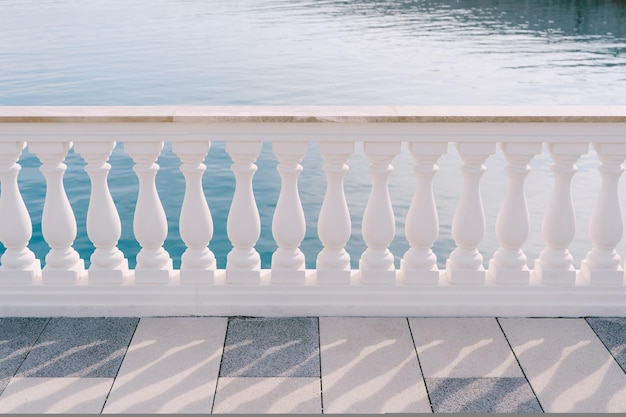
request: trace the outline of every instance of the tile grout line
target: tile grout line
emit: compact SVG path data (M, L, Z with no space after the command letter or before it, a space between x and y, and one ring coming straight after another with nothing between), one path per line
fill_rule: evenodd
M413 335L412 329L410 325L409 318L405 317L406 321L409 331L413 345L418 365L424 385L426 392L430 408L432 413L435 413L431 399L428 387L421 363L418 352L417 351L415 339Z
M542 413L546 413L541 402L538 397L523 368L520 363L518 358L514 351L508 338L501 325L499 317L494 317L510 349L510 350L514 357L518 366L522 373L526 381L537 401L542 412Z
M35 340L31 345L19 366L17 367L15 372L11 378L15 377L18 373L22 366L25 361L30 354L33 348L37 343L41 337L43 333L47 327L52 318L53 317L48 317L46 322L42 329ZM4 391L0 392L0 393L0 396Z
M132 343L138 327L142 318L138 317L137 323L130 338L128 345L126 347L126 351L122 359L113 379L111 386L108 391L99 414L102 414L117 378L119 374L121 368L123 364L129 348Z
M322 369L321 362L322 362L321 355L321 340L320 323L320 319L318 315L317 319L317 323L318 327L317 331L318 335L318 353L319 359L320 391L320 398L321 414L324 414L323 389Z
M211 407L209 414L213 414L214 407L218 388L223 361L224 357L224 353L226 348L226 342L228 334L230 322L231 322L231 317L227 317L226 332L225 330L223 345L222 350L222 354L220 360L220 365L219 367L217 376L215 389L212 402Z
M626 370L617 360L617 359L612 353L608 347L604 342L602 339L591 325L588 320L588 317L583 318L585 322L589 327L592 331L596 337L605 348L613 359L614 361L626 375Z

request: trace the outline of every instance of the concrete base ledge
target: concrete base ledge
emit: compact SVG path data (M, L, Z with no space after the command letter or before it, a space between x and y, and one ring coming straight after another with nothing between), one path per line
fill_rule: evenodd
M545 286L537 285L515 286L477 285L364 285L360 284L340 285L319 285L307 283L303 285L285 285L267 284L264 279L259 285L225 285L217 280L213 285L154 285L129 283L122 285L10 285L0 286L0 316L141 316L348 316L454 316L555 317L626 316L626 286Z

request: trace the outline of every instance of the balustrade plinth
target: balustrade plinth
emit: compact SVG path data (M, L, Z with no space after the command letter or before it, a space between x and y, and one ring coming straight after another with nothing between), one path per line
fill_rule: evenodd
M261 270L238 270L226 269L226 284L247 285L258 285L260 281L261 277Z
M560 286L572 286L576 284L577 272L573 266L569 266L567 270L561 269L547 269L543 268L539 259L535 261L533 273L531 276L531 282L535 285Z
M131 276L131 272L128 267L128 263L127 259L124 259L119 269L96 269L90 268L87 272L88 280L90 284L99 285L120 285L127 281L127 279Z
M84 260L80 259L73 267L72 269L53 269L45 267L42 271L42 283L45 285L75 285L86 284L87 272L84 267Z
M202 270L180 269L180 285L209 285L214 284L215 280L216 270Z
M0 269L0 285L28 285L36 283L37 281L41 279L41 265L40 260L35 260L28 268L28 270L20 270Z
M290 285L301 285L305 283L306 274L305 270L276 269L272 269L271 276L271 281L273 284Z
M449 260L446 263L446 275L449 283L455 285L484 285L486 278L486 272L483 266L476 270L460 269L453 268Z
M591 285L614 285L614 286L626 284L626 280L624 271L621 265L617 270L609 269L606 270L591 268L586 260L582 260L579 274L584 283Z
M414 270L408 269L404 266L404 262L401 260L401 277L402 281L406 284L417 285L436 285L439 283L440 275L440 271L436 267L430 270Z
M316 274L316 280L317 284L322 285L349 285L351 282L351 276L352 274L350 270L343 270L321 269L318 268Z
M486 278L487 282L496 285L528 285L530 280L531 272L526 265L520 270L500 268L496 265L493 259L490 260Z

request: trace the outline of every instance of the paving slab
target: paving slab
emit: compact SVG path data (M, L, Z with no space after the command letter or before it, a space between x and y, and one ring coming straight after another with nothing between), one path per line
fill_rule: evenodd
M51 318L44 330L17 372L16 376L21 377L53 378L70 377L112 378L116 375L139 319L135 318Z
M0 318L0 394L1 394L24 360L35 342L43 330L49 318L10 318Z
M283 318L241 318L237 317L229 320L220 373L220 377L320 377L319 350L318 319L307 317Z
M139 324L102 413L209 413L213 402L226 330L227 318L143 318Z
M545 412L626 412L626 376L622 370L584 319L556 319L532 318L520 319L506 318L499 321L533 389Z
M626 371L626 317L608 317L606 318L587 318L587 321L593 330L615 359L625 373Z
M17 377L12 379L0 397L0 413L42 413L59 414L80 413L99 414L102 409L104 402L113 382L113 378L21 378Z
M258 378L252 377L220 377L217 388L213 410L214 414L241 413L255 413L266 414L287 413L292 414L299 413L322 414L320 378L282 377Z
M499 325L495 318L410 318L409 322L424 375L428 378L472 378L495 377L523 377L523 374Z
M542 413L541 407L525 378L426 378L426 382L434 413Z
M322 374L323 408L325 413L392 413L431 412L427 394L407 321L403 318L366 318L320 317L321 366Z

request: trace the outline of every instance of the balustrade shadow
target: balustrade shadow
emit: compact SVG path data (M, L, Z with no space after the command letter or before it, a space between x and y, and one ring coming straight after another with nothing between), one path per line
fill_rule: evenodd
M536 330L535 323L557 319L543 318L534 319L499 319L521 366L545 412L626 412L626 376L616 361L600 342L583 319L560 319L542 330ZM572 320L581 321L580 326L569 326L566 322ZM534 322L522 323L521 320ZM557 329L562 322L562 329Z

